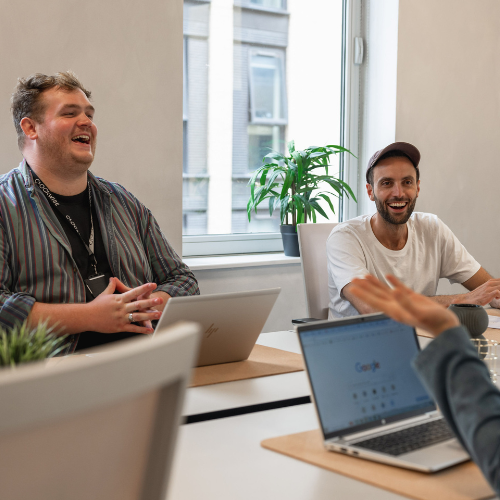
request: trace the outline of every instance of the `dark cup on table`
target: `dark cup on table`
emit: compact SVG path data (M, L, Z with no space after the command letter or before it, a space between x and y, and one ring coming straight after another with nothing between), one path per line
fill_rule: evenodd
M482 334L486 331L489 321L488 315L486 311L482 306L474 304L453 304L448 307L458 318L461 324L466 327L472 339L477 339L478 347L478 352L481 359L485 357L487 353L487 342L485 338Z

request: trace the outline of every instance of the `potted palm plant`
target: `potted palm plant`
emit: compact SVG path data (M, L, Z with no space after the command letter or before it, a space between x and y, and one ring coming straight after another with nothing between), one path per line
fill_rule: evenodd
M263 165L254 172L249 182L251 192L247 207L249 222L253 211L257 212L257 206L267 199L269 204L269 210L270 216L279 206L281 223L280 230L282 235L285 255L290 256L300 256L299 252L297 232L297 223L316 222L317 213L328 219L328 215L320 204L322 199L327 203L332 213L335 213L332 197L338 197L343 194L356 201L356 197L349 185L337 177L328 174L330 156L343 152L353 154L348 150L340 146L328 145L321 147L310 147L303 150L296 150L294 141L289 141L288 146L288 157L276 151L272 151L263 158Z

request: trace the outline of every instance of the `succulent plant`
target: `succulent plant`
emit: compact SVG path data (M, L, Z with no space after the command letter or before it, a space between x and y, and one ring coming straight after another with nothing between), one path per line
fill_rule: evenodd
M17 325L10 330L6 330L0 329L0 366L14 366L18 364L50 358L61 352L65 347L66 336L58 336L55 327L48 327L47 322L41 322L35 327L28 326L26 320L24 323Z

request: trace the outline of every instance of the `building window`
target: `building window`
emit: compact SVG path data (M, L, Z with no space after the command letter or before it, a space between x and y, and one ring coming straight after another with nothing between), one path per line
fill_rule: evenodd
M228 235L228 245L216 253L245 253L245 247L236 250L229 241L236 240L234 233L273 233L279 242L279 213L269 214L268 206L263 203L249 223L246 208L250 192L248 184L252 172L262 165L262 158L272 150L285 152L287 141L294 139L299 149L315 145L340 144L340 102L342 23L342 0L293 0L234 0L232 6L225 0L184 0L184 154L183 233L189 245L184 245L184 255L201 255L204 249L193 250L195 235ZM277 245L269 235L261 240L275 251ZM224 241L221 236L213 240Z
M283 58L273 54L252 50L250 53L250 69L249 73L250 79L250 109L251 123L260 124L286 124L286 92L285 87Z
M250 4L272 9L285 9L286 7L286 0L249 0Z

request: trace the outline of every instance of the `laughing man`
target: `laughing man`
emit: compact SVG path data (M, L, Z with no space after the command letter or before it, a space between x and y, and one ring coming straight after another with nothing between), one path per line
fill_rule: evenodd
M136 335L153 333L152 321L157 320L166 302L171 296L197 294L199 290L195 277L167 242L151 212L122 186L94 176L88 170L94 160L97 137L94 106L90 102L91 95L71 72L51 76L36 74L19 80L12 97L12 114L23 159L20 165L0 178L0 327L9 328L27 319L34 326L40 321L57 324L62 333L71 335L71 348L87 348Z
M377 214L361 216L337 225L328 238L327 245L329 289L330 298L329 319L376 312L373 308L350 292L351 282L354 278L372 274L385 284L387 274L393 274L415 292L431 297L435 301L446 306L452 303L468 303L500 307L500 280L492 278L468 252L451 231L438 217L433 214L413 212L420 189L419 170L420 153L415 146L404 142L396 142L375 153L369 161L366 173L366 185L368 196L376 203ZM436 295L439 278L447 278L452 283L460 283L470 292L456 295Z

